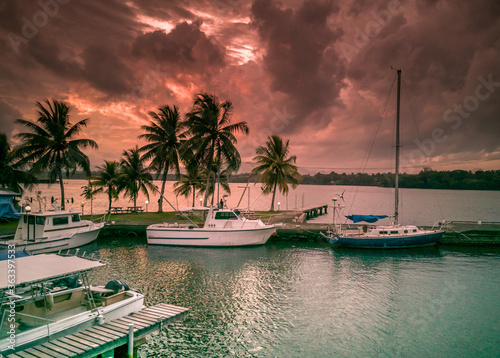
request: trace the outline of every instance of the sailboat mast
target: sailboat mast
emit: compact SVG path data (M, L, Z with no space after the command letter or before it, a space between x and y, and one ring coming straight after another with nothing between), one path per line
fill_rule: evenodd
M401 69L398 69L397 72L398 79L397 84L397 106L396 129L396 157L395 180L395 207L394 220L396 225L398 224L399 208L399 182L400 148L400 97L401 75Z

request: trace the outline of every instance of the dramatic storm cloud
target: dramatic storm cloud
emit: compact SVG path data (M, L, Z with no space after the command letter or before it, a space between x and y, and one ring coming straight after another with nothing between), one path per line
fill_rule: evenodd
M426 166L438 169L500 169L500 67L500 3L494 0L466 1L437 0L339 1L192 0L184 1L137 0L128 2L91 0L83 1L54 0L28 1L5 0L0 5L0 129L11 137L21 129L15 123L16 118L35 119L35 102L48 98L68 101L72 109L72 120L91 118L83 134L99 142L99 151L89 151L93 166L118 158L123 150L139 144L140 126L148 122L147 112L164 105L177 105L184 114L191 108L194 95L203 92L213 93L223 100L231 100L235 108L234 119L247 121L252 135L239 137L238 147L244 159L243 171L248 171L257 146L262 145L269 134L278 134L290 140L292 153L297 155L302 172L331 171L389 171L393 165L395 94L389 95L396 73L390 66L403 70L402 112L403 162L405 172L415 172ZM384 116L370 152L370 161L364 162L381 112Z

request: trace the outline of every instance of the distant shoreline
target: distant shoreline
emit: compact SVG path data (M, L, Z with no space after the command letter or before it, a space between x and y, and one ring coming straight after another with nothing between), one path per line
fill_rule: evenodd
M478 171L474 172L462 170L448 171L442 171L424 170L417 174L411 174L401 173L399 179L399 187L409 189L428 189L451 190L485 190L500 191L500 170L490 171ZM394 188L394 173L380 173L372 174L362 173L340 174L333 172L328 174L317 173L313 175L308 174L303 175L303 179L300 185L329 185L352 186L369 186L387 188ZM251 177L250 173L243 173L241 174L234 174L229 178L229 183L250 183L255 184L256 180ZM84 172L76 172L72 177L66 179L88 180ZM46 175L42 174L43 178L39 179L41 183L51 184L58 182L49 180ZM177 181L175 175L169 174L167 178L168 181ZM97 173L92 173L93 177Z

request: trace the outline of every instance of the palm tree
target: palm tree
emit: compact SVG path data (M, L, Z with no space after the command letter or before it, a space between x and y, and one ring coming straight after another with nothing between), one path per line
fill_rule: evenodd
M82 193L83 194L79 195L85 198L83 199L90 200L91 205L90 210L91 215L93 215L93 198L96 193L95 184L89 180L87 185L81 187L82 191ZM82 204L82 216L83 214L83 202Z
M103 192L107 194L109 203L108 208L108 212L112 211L111 210L112 201L118 199L119 194L120 178L121 173L120 168L120 163L113 161L105 161L103 165L97 167L98 171L97 173L96 180L92 183L96 188L95 193Z
M169 105L158 108L158 113L152 111L148 113L152 119L151 124L142 126L142 130L148 132L139 136L139 138L144 138L150 143L139 149L145 153L143 157L147 160L152 159L151 165L158 173L158 178L161 174L162 183L158 208L158 212L163 212L163 197L169 169L174 169L178 179L180 175L179 157L180 159L180 148L185 138L185 121L181 120L178 108L174 105L172 109Z
M241 158L235 146L237 140L234 133L242 132L248 135L249 131L246 121L230 124L231 117L233 112L233 106L231 102L227 101L221 103L215 95L203 94L199 94L195 99L193 109L187 115L188 126L191 137L186 143L186 147L193 151L198 162L204 162L204 167L212 169L213 162L224 163L232 163L233 167L239 168L241 162ZM205 191L204 206L206 206L209 190ZM210 175L207 175L207 182L206 186L208 187L210 182ZM218 167L215 174L217 177L222 168Z
M199 168L201 167L197 166L188 166L187 174L182 174L180 180L173 184L175 194L184 196L187 198L188 195L192 194L193 203L192 206L195 207L195 203L196 191L201 189L204 180L201 174Z
M252 159L258 163L258 166L252 170L252 175L258 175L258 182L264 183L263 194L273 193L270 211L274 211L274 205L276 190L278 187L281 193L288 193L288 183L291 183L293 189L296 187L302 178L297 169L297 165L291 164L296 162L296 156L289 156L289 139L284 144L282 139L276 135L268 136L265 146L259 146L256 150L257 155Z
M207 187L206 183L208 182L206 179L208 175L213 175L224 192L230 194L231 192L229 184L229 177L237 170L229 164L223 163L219 166L217 162L213 162L211 170L205 169L201 170L201 175L204 180L201 183L200 192L205 194L209 197L214 195L214 186L209 185L207 191ZM214 174L218 172L217 176L216 178Z
M12 149L5 133L0 133L0 187L7 188L19 193L23 192L22 186L31 187L33 183L36 183L36 178L28 172L25 172L19 162L20 157L15 149Z
M72 125L69 121L69 107L65 102L53 100L51 105L50 100L45 100L45 105L37 101L38 113L39 117L35 123L24 119L19 119L15 121L24 126L32 132L18 133L16 137L21 138L23 142L18 150L19 155L24 158L20 160L20 164L29 164L34 174L48 169L51 179L59 179L61 194L61 208L65 209L65 202L63 176L64 169L68 178L79 166L90 176L90 165L89 158L80 150L89 147L97 149L98 145L95 141L88 139L71 139L79 134L82 128L86 126L89 119L83 119Z
M137 146L134 148L123 152L121 161L122 171L120 178L121 183L120 188L124 190L126 196L133 200L134 206L135 208L137 205L137 199L139 192L143 192L149 200L149 194L148 189L154 190L155 188L152 181L153 179L151 175L144 166L144 159L140 155L140 151Z

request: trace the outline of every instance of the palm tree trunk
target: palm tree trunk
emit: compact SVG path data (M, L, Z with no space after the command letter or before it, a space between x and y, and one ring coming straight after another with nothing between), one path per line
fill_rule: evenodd
M109 198L108 213L110 213L111 212L112 200L111 188L108 188L108 200Z
M211 168L213 160L214 150L214 144L211 148L210 153L208 165L207 179L207 183L206 183L204 199L203 204L206 208L207 204L207 203L209 191L210 178Z
M193 191L193 209L195 206L195 198L196 190L194 184L192 189Z
M221 157L221 152L220 145L218 149L217 164L217 204L219 204L219 198L220 180L220 173L221 161L220 163ZM213 206L214 197L213 195L212 200L212 204ZM214 196L215 194L215 189L214 191Z
M276 190L277 186L277 182L275 183L274 184L273 193L271 205L270 211L274 211L274 205Z
M64 210L65 210L65 202L64 187L62 169L60 168L58 168L58 175L60 184L61 198L61 209Z
M159 199L158 212L163 212L163 200L165 189L167 179L169 164L168 160L166 163L165 170L163 174L161 192L161 194Z

